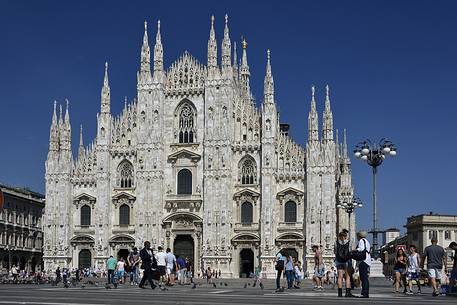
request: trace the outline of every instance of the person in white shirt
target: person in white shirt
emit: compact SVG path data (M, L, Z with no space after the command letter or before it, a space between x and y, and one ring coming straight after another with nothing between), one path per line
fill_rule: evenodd
M416 281L418 289L418 293L421 293L421 289L419 281L420 273L420 256L417 252L417 249L415 245L410 245L409 250L410 248L410 254L408 257L408 261L407 278L408 282L409 290L406 294L413 294L412 289L412 280Z
M157 265L157 270L159 273L161 277L162 282L167 282L165 281L166 269L166 255L163 251L163 247L159 246L158 249L158 251L156 255Z
M123 258L121 257L117 263L116 269L117 271L119 282L121 285L123 282L125 270L125 262Z
M361 296L363 298L369 298L369 270L371 265L371 261L370 248L371 246L368 240L366 239L367 235L367 231L361 231L357 233L358 244L356 250L360 252L365 252L366 254L365 260L359 261L358 262L359 275L361 282L362 287Z

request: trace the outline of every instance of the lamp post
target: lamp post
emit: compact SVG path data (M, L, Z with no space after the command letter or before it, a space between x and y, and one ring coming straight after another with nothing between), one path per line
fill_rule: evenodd
M397 155L397 149L393 143L389 140L383 137L378 143L372 142L368 139L357 144L354 151L354 154L356 158L366 162L370 166L372 167L373 179L373 228L371 232L373 236L373 253L375 259L379 257L378 239L378 235L381 231L377 228L377 212L376 189L376 177L377 169L383 162L387 156L393 157Z
M344 210L348 215L349 224L348 225L349 236L349 240L351 240L351 215L356 210L354 209L363 207L363 205L361 199L357 197L353 196L347 196L343 197L343 202L341 202L337 204L337 208L344 209Z

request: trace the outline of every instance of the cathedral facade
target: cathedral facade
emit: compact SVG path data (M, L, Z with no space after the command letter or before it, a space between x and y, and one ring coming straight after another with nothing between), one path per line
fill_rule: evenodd
M250 89L250 77L246 41L242 42L241 61L237 60L236 44L230 40L227 15L219 60L218 46L212 17L208 43L207 62L204 66L187 51L166 70L163 63L164 50L161 39L159 20L153 50L151 55L146 22L137 77L137 96L116 116L110 112L111 99L107 63L101 94L101 107L97 117L97 136L89 146L84 146L81 131L78 155L74 159L71 147L71 128L68 104L64 114L54 105L50 134L49 152L46 162L46 201L44 227L44 263L47 270L60 266L104 268L109 255L125 257L133 246L141 248L144 241L149 239L155 248L160 245L171 248L174 253L192 259L195 273L206 267L221 271L222 277L245 277L259 266L266 277L274 277L275 256L280 249L285 249L309 268L312 263L311 245L321 244L326 262L333 260L333 246L337 230L348 227L347 215L336 208L338 202L352 197L353 190L345 134L343 143L339 144L337 131L335 138L328 86L320 129L313 86L308 117L308 137L305 149L288 136L288 125L281 124L275 98L270 52L267 53L263 100L257 106Z

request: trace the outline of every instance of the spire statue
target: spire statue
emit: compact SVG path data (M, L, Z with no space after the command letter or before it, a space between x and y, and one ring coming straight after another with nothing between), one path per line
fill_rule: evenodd
M333 115L331 109L330 103L329 90L330 90L328 85L326 85L326 92L325 107L323 115L323 131L322 129L323 135L323 142L328 142L333 141Z
M308 141L311 142L315 142L319 141L318 130L318 116L316 108L315 93L315 89L314 84L311 88L312 99L311 100L311 109L308 116Z

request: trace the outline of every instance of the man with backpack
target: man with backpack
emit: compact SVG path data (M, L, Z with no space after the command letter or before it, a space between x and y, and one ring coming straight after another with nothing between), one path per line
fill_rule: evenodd
M276 292L281 292L285 291L280 287L280 282L281 274L283 273L285 265L285 260L284 251L282 250L278 252L278 253L276 256L276 263L275 268L277 272L276 281Z
M351 257L351 253L350 244L347 233L343 231L339 233L334 249L335 253L335 264L337 271L338 275L337 279L338 289L338 297L343 297L343 288L342 290L343 282L343 275L345 279L345 284L346 288L345 297L354 297L351 292L351 283L349 271L349 264L352 264Z
M356 260L359 272L359 275L362 287L361 298L369 298L369 270L371 265L371 261L370 248L371 246L369 242L366 238L368 234L366 231L361 231L357 233L358 244L356 250L352 252L352 258Z

